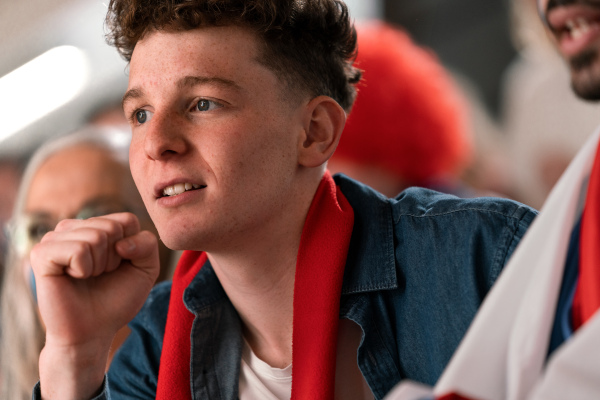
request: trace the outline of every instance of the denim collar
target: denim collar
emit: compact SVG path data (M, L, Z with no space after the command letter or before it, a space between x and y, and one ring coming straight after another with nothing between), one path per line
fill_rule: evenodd
M394 289L398 287L395 262L394 231L391 201L381 194L368 187L341 174L333 177L354 210L354 226L347 258L342 289L342 294L350 294L382 290Z
M189 311L197 315L205 309L228 299L228 298L217 277L213 269L209 260L207 260L199 272L184 292L183 299L184 303Z

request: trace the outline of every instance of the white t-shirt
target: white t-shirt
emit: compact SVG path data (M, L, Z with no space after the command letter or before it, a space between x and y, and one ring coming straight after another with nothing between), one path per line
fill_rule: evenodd
M282 369L272 367L256 356L248 344L244 339L239 384L239 396L240 400L286 400L291 398L292 368L291 364Z
M291 398L292 375L292 364L284 368L273 368L255 355L248 343L244 339L239 382L239 400L287 400ZM356 356L362 333L360 327L352 321L343 319L339 321L338 338L338 345L336 363L336 379L335 398L347 400L370 400L374 398L364 378L358 368Z

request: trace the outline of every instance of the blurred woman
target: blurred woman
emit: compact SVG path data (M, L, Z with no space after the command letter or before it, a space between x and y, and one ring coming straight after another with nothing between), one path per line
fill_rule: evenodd
M9 237L9 248L1 296L1 399L28 399L31 395L31 389L39 379L38 366L39 355L44 343L44 329L37 310L35 284L28 257L32 247L62 219L75 218L85 219L110 213L127 211L138 215L142 229L156 232L133 182L128 166L128 150L130 135L120 130L106 128L90 127L83 130L46 143L34 154L25 170L18 194L13 215L8 227ZM159 280L170 278L170 251L162 245L161 252L161 273ZM120 345L129 332L125 329L117 334L113 343L113 352Z

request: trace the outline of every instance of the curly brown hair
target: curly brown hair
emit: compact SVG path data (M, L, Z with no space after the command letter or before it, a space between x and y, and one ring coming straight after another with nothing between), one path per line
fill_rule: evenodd
M159 30L173 31L190 30L205 26L219 26L234 25L245 26L257 33L264 43L263 50L259 61L273 72L294 91L299 91L313 96L326 95L336 100L349 113L356 96L355 84L360 80L361 71L353 66L356 53L356 32L345 3L339 0L111 0L106 20L107 40L129 62L136 44L147 32Z

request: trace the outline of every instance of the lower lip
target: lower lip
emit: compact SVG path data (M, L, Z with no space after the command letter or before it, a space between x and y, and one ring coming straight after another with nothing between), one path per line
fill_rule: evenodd
M569 35L565 35L560 39L559 44L560 49L564 56L569 57L575 56L585 50L600 34L600 25L596 25L591 26L588 31L577 38L573 38Z
M168 208L177 207L197 200L199 197L204 195L205 188L187 191L186 191L178 195L172 196L168 196L162 197L157 199L157 204L162 207Z

